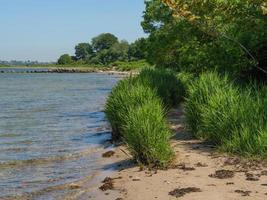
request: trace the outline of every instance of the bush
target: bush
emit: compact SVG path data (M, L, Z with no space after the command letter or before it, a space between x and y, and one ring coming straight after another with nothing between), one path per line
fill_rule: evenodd
M60 58L59 58L57 63L60 65L64 65L73 63L72 57L68 54L63 54L65 55L60 56Z
M189 130L190 131L198 137L202 138L204 136L201 134L201 130L200 127L202 119L201 112L201 108L205 105L206 105L210 96L223 88L228 88L229 86L229 81L227 76L226 76L222 78L216 73L214 72L210 72L212 73L207 73L203 74L195 81L188 86L188 97L186 100L185 107L185 111L187 126Z
M195 82L195 78L194 74L185 72L181 72L177 74L176 73L176 78L181 82L184 88L185 93L184 96L187 97L188 95L189 85L193 84L194 80Z
M118 70L123 71L128 71L141 69L151 67L151 65L144 60L139 60L135 61L117 61L111 64L110 66L114 67Z
M266 122L267 120L266 101L264 97L265 95L266 88L260 89L250 89L256 87L240 88L233 85L227 77L221 77L214 73L202 75L190 88L190 93L186 105L186 114L189 127L199 137L203 138L217 146L222 150L243 155L267 155L267 126Z
M171 160L173 153L169 143L171 134L165 116L165 111L163 101L160 97L164 97L165 101L175 103L179 101L175 94L171 94L171 92L175 92L176 86L174 83L179 83L175 77L165 71L162 78L159 73L161 71L151 70L143 70L139 76L130 78L120 81L116 87L112 91L107 101L105 109L106 115L111 125L113 131L112 136L113 140L123 139L126 143L131 153L137 162L154 167L166 167ZM167 81L173 84L168 87ZM165 98L164 94L170 95ZM179 92L178 95L182 95Z
M155 89L160 98L164 101L165 106L170 107L178 105L182 100L184 96L185 92L184 86L183 85L181 81L177 79L174 73L175 72L165 70L157 69L150 69L146 68L148 69L143 69L138 77L139 81L142 85L147 85L153 89Z
M139 162L148 165L152 167L164 167L168 165L172 158L173 152L170 146L169 142L171 134L167 123L165 117L165 113L161 101L157 99L153 99L152 101L148 101L141 106L130 111L126 118L127 122L124 131L125 131L124 138L129 149L134 158Z
M123 134L123 128L127 122L126 117L130 111L137 108L141 106L145 103L153 100L158 98L156 94L152 89L147 86L142 85L137 83L135 78L129 78L119 82L117 86L113 89L107 101L105 108L105 112L108 119L111 125L112 129L112 137L114 141L120 139Z
M209 139L216 144L220 146L221 149L232 153L236 153L244 155L266 155L267 151L267 116L264 110L265 110L263 99L260 97L262 92L257 91L252 95L251 89L243 89L229 88L231 89L219 91L215 94L211 96L206 108L205 106L202 111L203 123L202 131L209 135Z

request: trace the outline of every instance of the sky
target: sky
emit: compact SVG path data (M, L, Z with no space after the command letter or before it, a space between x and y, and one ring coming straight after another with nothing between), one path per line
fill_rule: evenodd
M145 36L140 24L144 9L144 0L0 0L0 60L36 60L44 62L56 61L59 56L66 53L73 55L75 45L81 42L90 42L92 37L94 37L101 33L109 32L114 34L120 39L125 39L131 42L140 37Z

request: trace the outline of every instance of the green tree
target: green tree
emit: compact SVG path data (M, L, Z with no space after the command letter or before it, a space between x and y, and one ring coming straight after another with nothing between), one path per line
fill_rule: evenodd
M80 59L84 59L83 60L87 58L89 56L93 54L93 50L91 45L88 43L79 43L79 44L75 46L75 55L78 60Z
M70 55L69 54L65 54L61 56L60 56L58 60L58 64L64 65L67 64L71 64L73 61Z
M130 61L131 60L136 60L145 59L147 56L147 43L145 38L140 38L138 39L130 45L128 53Z
M117 43L116 43L112 46L110 50L111 50L111 51L114 56L114 60L111 62L118 61L128 61L128 54L130 45L129 44L126 40L122 40L121 42Z
M267 3L263 0L249 0L245 1L241 0L230 1L232 0L222 1L214 0L206 1L198 0L194 1L180 0L161 0L172 10L174 18L179 19L177 20L183 19L187 20L191 25L196 27L206 34L210 35L215 40L219 40L221 45L226 51L239 52L241 57L241 61L249 60L247 67L241 62L245 66L245 70L252 67L256 70L260 71L263 73L267 74L266 52L267 46L267 11Z
M110 33L103 33L92 39L92 46L94 51L97 52L107 49L111 48L114 44L118 43L118 38L112 34Z
M201 72L205 70L214 69L221 71L230 71L234 73L240 73L245 70L249 70L255 66L260 66L264 59L256 59L261 56L266 48L262 43L266 44L267 32L267 21L262 8L260 0L250 0L245 2L240 0L234 1L219 1L215 0L207 1L195 0L197 1L177 0L148 0L146 3L146 8L142 25L145 32L149 34L148 41L148 61L162 67L173 67L179 70L184 70L194 72ZM260 50L257 49L261 46Z
M128 42L124 40L120 41L122 42L117 42L113 44L110 48L104 49L95 53L95 56L90 59L89 62L89 63L106 65L116 61L126 61L128 60L128 56L129 46Z

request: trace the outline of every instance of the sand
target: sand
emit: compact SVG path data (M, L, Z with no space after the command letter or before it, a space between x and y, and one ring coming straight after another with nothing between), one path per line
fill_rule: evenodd
M163 200L171 200L175 199L188 200L236 200L241 199L262 200L267 199L267 169L264 163L248 161L237 157L231 157L217 153L213 147L193 138L184 128L184 117L182 109L175 109L169 115L170 125L174 133L171 143L176 153L176 159L171 169L163 170L154 170L142 169L132 161L128 154L125 146L119 146L114 149L115 153L111 158L104 158L111 163L107 165L107 169L113 171L111 175L111 189L102 192L99 188L104 184L100 182L90 189L90 192L86 193L77 197L77 199L114 200L150 200L154 199Z

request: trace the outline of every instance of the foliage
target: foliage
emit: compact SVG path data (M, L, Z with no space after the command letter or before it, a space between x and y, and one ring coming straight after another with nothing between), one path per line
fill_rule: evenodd
M143 38L137 40L130 45L126 40L119 41L117 37L110 33L104 33L97 36L92 39L91 43L80 43L75 46L75 56L72 56L72 60L79 65L87 64L92 65L103 65L107 66L115 62L125 62L138 61L145 58L146 53L145 48L146 40ZM129 69L132 65L132 63L128 63ZM69 64L71 63L66 63Z
M202 120L201 111L201 107L207 104L208 100L208 98L219 90L222 90L222 88L229 88L229 80L227 76L220 78L218 74L214 72L210 73L206 73L202 74L199 78L188 86L188 96L186 100L185 107L185 109L186 121L188 125L188 129L194 134L199 137L202 137L201 129L199 128L201 124Z
M75 46L75 56L77 60L83 59L81 60L83 60L87 58L93 54L93 50L91 45L88 43L79 43L79 44Z
M152 67L149 63L144 60L138 60L136 61L117 61L113 63L110 64L110 66L115 67L117 70L124 71L138 70L146 68Z
M161 101L155 98L151 101L144 103L142 106L132 109L126 117L127 122L124 129L125 133L124 135L124 139L131 153L136 160L141 163L148 165L152 167L164 167L168 165L172 159L173 153L169 142L171 134L167 123L165 117L165 113Z
M60 57L58 60L58 64L63 65L67 64L71 64L73 61L70 55L66 54L65 54L61 56Z
M199 79L189 86L189 95L185 106L187 122L189 128L195 135L212 143L221 149L232 153L236 153L244 155L266 155L267 151L266 144L267 130L267 126L266 122L267 118L266 107L266 86L261 89L253 85L248 88L239 88L231 82L227 76L220 76L215 73L208 73L200 76Z
M157 95L148 87L137 83L134 78L129 78L119 82L117 86L113 89L106 103L105 110L106 115L111 125L113 131L112 134L112 139L116 140L121 138L123 134L123 128L127 122L126 117L131 110L143 105L145 103L153 100L154 99L158 99Z
M201 127L203 133L207 135L209 141L211 141L222 149L229 152L245 155L267 155L267 145L266 141L267 135L267 127L266 123L267 117L264 112L266 104L264 105L263 99L260 97L261 91L252 92L251 89L239 90L235 88L230 88L227 90L223 90L211 96L206 107L202 108L203 123Z
M95 52L99 52L103 50L110 49L114 44L118 43L118 38L112 34L110 33L105 33L98 35L99 36L93 38L92 41L92 46Z
M182 100L184 96L185 91L182 83L178 80L173 72L161 69L152 69L146 68L141 71L138 77L138 81L142 83L143 85L147 85L151 88L152 88L156 91L158 95L163 101L165 105L165 106L170 108L179 104Z
M112 128L112 139L117 140L123 138L129 148L130 151L134 158L140 163L154 167L165 167L171 161L173 153L170 146L169 141L171 134L165 118L165 111L160 94L163 95L163 89L168 90L167 95L169 91L168 84L163 81L170 81L166 78L172 79L172 76L167 72L146 69L141 72L139 76L125 79L119 82L117 86L113 89L106 103L105 112ZM174 99L167 99L165 96L164 100L168 103ZM158 75L163 72L163 77ZM172 98L169 95L168 98ZM171 81L170 83L175 83Z
M171 67L181 71L186 71L195 73L199 73L209 70L217 70L223 72L227 71L235 74L239 74L244 71L253 70L259 70L263 73L261 69L265 70L266 64L264 53L266 49L267 24L266 16L263 12L263 7L262 0L238 1L219 1L215 0L209 1L204 1L166 0L148 0L146 3L146 9L142 25L145 31L149 33L148 44L148 60L152 63L158 66Z
M140 38L138 39L130 45L128 52L129 61L130 60L141 60L146 58L147 56L147 48L148 48L146 43L146 39L144 38Z
M193 74L185 72L180 72L176 74L176 78L182 83L184 90L184 97L187 97L188 95L189 86L194 83L194 82L196 78Z

